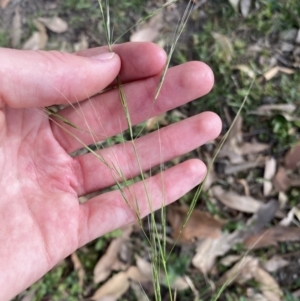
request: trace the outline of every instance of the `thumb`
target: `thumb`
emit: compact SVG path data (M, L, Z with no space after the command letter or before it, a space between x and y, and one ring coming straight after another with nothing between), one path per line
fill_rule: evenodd
M29 51L8 49L0 48L0 107L6 104L11 107L15 108L38 107L43 107L55 104L64 104L71 103L83 100L99 92L112 82L116 77L120 70L121 62L118 54L106 52L89 58L79 56L74 54L62 53L54 51Z

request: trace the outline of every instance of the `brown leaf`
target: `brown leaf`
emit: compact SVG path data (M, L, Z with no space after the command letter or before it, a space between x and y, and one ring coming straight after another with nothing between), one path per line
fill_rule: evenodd
M11 39L12 47L15 48L19 47L21 39L22 34L22 30L21 28L22 24L21 15L19 10L19 6L18 5L15 11L15 14L13 18L12 23Z
M260 115L265 116L270 116L277 112L292 113L295 111L296 107L294 104L287 104L283 103L285 104L273 104L263 105L257 108L257 110L249 112L252 114Z
M289 68L283 67L278 67L279 71L283 73L287 74L291 75L289 74L294 74L295 72L295 70Z
M258 267L259 262L258 259L251 256L245 256L238 262L219 279L218 284L220 286L225 285L223 284L229 285L234 283L243 284L249 280L253 278L253 275L256 271Z
M77 52L88 49L89 45L88 41L88 37L86 35L82 34L80 37L79 41L78 42L74 44L74 51Z
M84 280L85 276L85 272L84 267L83 267L77 254L74 252L73 254L72 252L71 259L73 263L74 267L74 268L77 272L78 273L79 285L80 288L83 288Z
M295 169L300 161L300 143L299 143L296 145L286 153L284 160L285 164L286 167L290 169Z
M203 191L208 191L211 186L216 182L218 178L214 170L213 169L209 169L207 172L207 174L204 182L203 183Z
M242 212L251 213L257 212L257 211L263 203L249 196L243 196L239 195L232 191L228 191L223 190L221 186L214 186L212 189L214 196L222 203L228 207Z
M227 267L232 265L232 264L237 262L237 261L241 259L241 255L229 255L227 256L222 258L219 262L221 265L222 263L222 265Z
M1 8L4 9L6 8L10 1L11 0L1 0L0 3Z
M130 235L132 231L132 227L130 226L123 230L122 236L117 238L112 241L107 249L106 253L102 256L96 265L94 269L94 282L97 283L104 281L111 273L114 268L114 264L118 264L119 260L118 259L118 255L123 244L128 240Z
M149 299L143 288L140 283L132 282L131 281L130 286L131 290L133 291L136 298L136 300L143 301L149 301Z
M47 35L45 26L41 23L36 20L34 20L33 23L38 30L38 31L33 33L31 37L25 42L22 48L22 49L27 50L41 50L45 48L48 41L48 37Z
M267 247L273 245L277 245L278 242L296 241L300 241L300 228L292 227L287 227L277 226L272 228L261 231L261 232L246 239L244 243L247 248L253 249L257 249Z
M243 284L253 278L259 283L259 287L263 294L265 298L269 301L280 301L283 294L274 278L270 274L264 270L259 266L259 260L251 256L245 256L228 271L224 274L218 282L219 287L224 284L229 285L233 283Z
M291 186L291 182L288 176L285 168L281 167L279 167L273 182L275 187L278 191L283 191L283 192L287 191L290 187Z
M136 262L138 269L138 271L132 267L128 270L128 275L129 279L133 280L139 283L144 283L148 281L152 281L152 267L151 263L140 257L137 257L137 262ZM170 284L172 288L177 290L179 291L187 289L189 286L184 277L176 277ZM162 285L166 285L166 278L164 274L165 273L160 272L159 277L159 281Z
M252 143L243 143L240 148L240 151L241 155L247 155L262 152L270 148L270 145L262 143L254 142L250 142Z
M211 238L215 238L219 237L221 233L221 229L224 224L225 223L221 221L212 216L207 212L203 212L197 209L194 209L186 225L183 229L181 235L180 233L182 226L185 221L188 211L188 209L175 206L169 206L167 213L167 219L171 225L173 231L172 236L182 242L191 242L196 239L200 239L209 237Z
M255 162L246 162L238 164L229 164L226 166L224 170L224 174L229 175L239 172L245 171L249 169L252 169L259 166L263 166L265 163L265 158L263 157L258 157Z
M241 144L242 140L242 117L238 116L236 121L231 130L222 148L218 154L218 158L221 158L228 157L231 162L231 163L236 164L245 162L241 154L239 145Z
M129 279L136 282L141 284L149 282L153 281L152 280L152 270L150 270L150 273L147 271L142 270L141 267L137 266L131 266L127 271L127 275ZM150 267L151 269L151 265L149 262ZM137 259L140 260L144 260L142 259ZM148 264L147 267L145 268L148 268ZM137 264L138 266L138 263Z
M282 219L279 223L280 227L281 226L287 227L291 225L294 220L294 213L295 207L293 207L287 214L287 216Z
M111 297L111 300L116 300L122 296L128 289L130 285L128 277L126 273L124 272L118 272L120 273L116 274L100 287L94 294L91 299L94 300L104 300L100 298L107 297Z
M256 292L256 289L252 288L247 288L247 301L269 301L261 294Z
M274 255L273 257L266 262L265 261L262 265L265 270L269 272L275 272L280 269L290 264L289 263L289 262L282 257L278 255Z
M209 168L207 171L207 173L204 182L202 183L203 187L203 191L208 191L209 189L212 185L218 178L213 168ZM207 166L212 165L212 159L210 155L208 153L204 152L205 159Z
M204 274L211 272L216 260L218 256L221 256L227 253L234 245L243 241L244 234L238 231L236 231L230 234L224 232L219 238L215 239L207 238L200 241L197 245L196 253L192 260L193 267L194 266Z
M62 19L56 16L55 17L49 18L38 18L38 22L39 21L44 24L47 28L56 33L62 33L67 31L68 29L68 23Z
M137 31L131 35L130 40L132 42L139 42L137 41L143 42L141 41L148 42L152 42L157 38L162 27L162 13L159 13L154 16L148 23L144 24L144 26Z
M274 157L271 157L266 161L264 173L264 177L263 192L264 196L268 196L271 192L273 187L272 184L271 180L272 180L276 172L276 161Z
M270 301L278 301L282 300L283 294L278 284L274 278L267 272L263 269L259 267L258 267L253 275L253 277L259 284L260 289L265 297Z
M273 67L269 70L263 74L264 77L266 81L268 81L272 79L274 77L279 73L279 69L278 66L274 66L276 67Z

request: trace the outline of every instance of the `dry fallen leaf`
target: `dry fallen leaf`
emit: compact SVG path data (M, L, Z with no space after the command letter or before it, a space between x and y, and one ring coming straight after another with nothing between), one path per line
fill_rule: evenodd
M94 269L94 282L97 283L101 282L108 278L114 268L115 265L119 265L119 262L118 255L123 244L128 240L130 235L132 231L132 226L123 229L123 231L122 236L117 238L112 241L107 249L106 253L102 256L96 265Z
M265 166L264 175L263 192L264 196L268 196L271 192L273 187L272 183L271 179L272 180L276 172L276 161L274 157L272 157L267 160Z
M285 165L287 168L291 169L295 169L300 161L300 143L298 143L291 149L287 152L284 159Z
M243 196L239 195L232 191L226 191L220 186L214 186L212 189L214 196L222 203L228 207L242 212L251 213L257 212L260 207L263 203L249 196Z
M269 104L267 105L263 105L258 107L256 111L252 111L251 114L264 115L262 116L266 115L269 116L277 112L277 111L289 113L293 113L295 111L296 107L294 104Z
M278 67L279 71L286 74L291 75L289 74L294 74L295 72L295 70L289 68L283 67Z
M232 264L237 262L237 261L241 259L241 255L229 255L227 256L222 258L219 262L219 264L223 264L222 265L227 267L232 265Z
M136 300L143 301L149 301L149 299L143 288L140 283L132 282L131 281L130 286L131 290L133 291L136 298Z
M243 241L244 234L238 231L229 234L224 232L219 238L215 239L207 238L197 243L196 253L193 258L192 261L193 266L200 270L204 274L211 272L216 260L218 256L221 256L225 254L235 245Z
M256 167L263 166L265 163L265 158L263 157L259 157L253 162L246 162L238 164L229 164L225 167L224 172L225 175L229 175L240 172L245 171L249 169L252 169Z
M256 292L256 290L252 288L247 288L247 301L269 301L261 294Z
M83 267L77 254L74 252L73 254L72 252L71 259L73 263L74 267L78 274L79 286L81 288L83 288L84 283L85 273L84 267Z
M251 236L246 239L244 243L247 248L256 249L262 248L274 245L277 245L278 242L296 241L300 241L300 228L292 227L288 227L276 226L276 227L265 229L259 233L255 235Z
M279 167L277 172L273 181L274 185L277 190L277 191L281 191L283 192L287 191L290 187L291 186L291 182L288 176L285 168L281 167Z
M157 38L162 27L162 13L159 13L154 16L148 23L144 24L145 25L130 36L130 41L133 42L143 42L141 41L148 42L152 42Z
M15 14L12 21L11 39L12 47L15 48L19 47L21 41L22 31L21 27L22 25L21 15L19 10L19 6L17 6L17 7L15 10Z
M259 261L258 259L251 256L245 256L238 262L219 279L218 284L220 286L224 285L226 282L226 285L230 285L233 283L243 284L249 280L253 278L253 275L256 271L258 267Z
M272 221L279 207L279 203L275 200L270 200L269 202L265 203L263 203L255 213L247 222L248 228L245 232L246 234L247 232L247 237L248 237L253 234L255 234L259 232L263 229L264 229L266 225Z
M231 130L222 148L218 154L218 158L221 158L228 157L231 163L236 164L243 163L244 161L243 157L242 157L239 145L241 144L242 140L242 117L238 116L236 121Z
M137 283L143 284L144 283L151 282L152 280L152 272L151 270L149 274L148 271L141 271L141 268L136 266L132 266L126 271L128 278L129 279ZM140 260L144 260L142 259L137 259L137 261ZM151 268L151 265L150 266Z
M197 301L200 299L200 294L198 290L196 288L192 280L189 276L185 276L184 278L189 287L193 293L194 295L194 300Z
M62 19L56 16L55 17L49 18L38 18L38 22L39 21L44 24L47 28L56 33L62 33L67 31L68 29L68 23Z
M241 12L243 16L243 17L247 17L249 13L251 8L252 0L241 0L240 4Z
M47 35L45 26L43 24L36 20L33 21L34 26L38 29L38 31L33 33L31 37L25 42L22 48L22 49L27 50L40 50L45 49L46 46L48 41L48 37Z
M250 143L243 143L240 148L240 151L241 155L247 155L262 152L270 148L270 145L262 143L259 143L254 141Z
M74 44L74 51L77 52L88 49L89 45L88 41L88 37L85 35L83 33L80 37L78 42Z
M10 1L11 0L1 0L0 3L1 8L4 9L6 8Z
M240 0L229 0L230 3L235 10L236 11L238 11L238 8Z
M146 123L146 128L148 131L157 130L159 127L159 125L167 125L168 123L166 119L166 113L159 115L148 119Z
M130 271L127 273L130 279L131 279L139 283L142 283L148 281L152 281L152 267L151 263L140 257L137 257L137 259L136 264L139 271L136 271L132 266ZM170 284L172 288L177 290L179 291L187 289L189 286L187 282L184 277L176 277ZM162 285L166 285L166 281L164 273L161 272L159 276L159 281Z
M278 202L273 202L271 201L266 204L261 205L255 214L248 220L247 227L237 230L234 232L229 234L224 232L219 238L215 239L207 238L197 243L196 253L192 260L193 265L203 273L206 274L209 272L212 272L212 269L218 256L221 256L227 253L232 247L238 243L244 242L246 238L259 231L268 223L273 218L278 207Z
M223 57L225 61L229 62L232 60L234 53L233 47L231 42L229 38L226 36L222 34L215 32L213 32L211 33L217 44L220 48L221 53L222 51L222 57Z
M278 255L274 255L273 257L266 262L262 263L263 268L267 271L270 272L275 272L281 268L285 267L285 266L289 265L289 261L286 260L282 257Z
M245 256L228 271L224 274L218 282L219 287L224 284L229 285L233 283L243 284L249 280L254 278L258 283L261 291L265 298L269 301L280 301L283 294L274 278L267 272L259 266L259 260L251 256Z
M259 283L259 287L266 299L270 301L278 301L282 300L283 294L278 284L274 278L267 272L263 269L259 267L258 267L253 275L253 278Z
M288 212L286 217L283 218L279 223L280 227L281 226L287 227L291 225L294 220L294 211L295 207L293 208Z
M296 297L296 300L299 300L300 298L300 289L297 290L292 293L292 294L295 299Z
M197 209L194 209L186 225L183 229L180 235L180 231L185 220L188 212L188 208L183 208L175 206L170 206L167 211L167 219L171 225L173 231L172 236L182 242L191 242L197 239L208 238L218 238L221 234L221 229L224 223L211 215L207 212L204 212Z
M276 76L279 72L278 66L276 66L270 69L266 72L263 75L263 76L267 82L268 81L272 79L272 78Z
M247 75L251 78L255 78L255 72L247 65L240 64L235 66L232 68L239 70Z
M127 272L118 272L120 273L116 274L101 286L94 294L91 298L93 300L104 300L100 298L106 297L110 297L112 301L113 300L116 300L122 296L128 289L130 285L128 277L126 273Z

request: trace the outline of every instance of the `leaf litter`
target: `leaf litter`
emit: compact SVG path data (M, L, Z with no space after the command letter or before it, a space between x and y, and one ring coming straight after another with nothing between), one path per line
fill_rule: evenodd
M145 24L141 25L139 29L133 33L130 37L130 41L133 42L154 42L157 38L163 26L162 21L163 13L159 13L150 19L150 21Z
M282 299L283 293L275 279L266 271L260 267L259 263L259 259L251 256L245 256L228 271L222 276L218 282L219 287L225 284L227 286L236 283L245 285L246 282L252 279L256 280L261 291L266 300L271 301L279 301Z
M123 244L124 244L128 241L133 229L131 225L128 227L123 229L122 234L123 235L119 237L114 239L109 245L107 249L105 254L103 255L97 263L94 269L94 281L95 283L99 283L107 279L111 274L115 267L119 268L120 267L119 260L119 254L121 250Z
M221 230L225 222L218 219L214 217L207 212L200 211L199 209L194 209L185 227L182 230L182 226L186 218L188 212L188 208L184 208L176 206L169 206L167 213L167 219L171 226L173 230L172 234L173 238L181 242L187 242L191 243L198 239L209 238L218 238L221 234Z
M47 27L47 28L56 33L63 33L67 31L68 29L68 23L59 17L58 16L54 16L56 17L48 18L42 17L38 18L39 23L40 22Z
M40 22L37 20L33 20L33 23L36 28L38 31L33 32L33 33L29 39L23 44L22 49L27 50L41 50L45 49L48 41L48 36L46 31L46 27Z

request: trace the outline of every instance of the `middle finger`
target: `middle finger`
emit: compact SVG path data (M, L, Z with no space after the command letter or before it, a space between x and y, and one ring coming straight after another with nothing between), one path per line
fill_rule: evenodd
M179 66L171 68L168 72L161 91L158 98L153 106L155 92L160 79L160 75L154 76L149 78L124 85L124 90L132 125L138 124L146 119L157 115L181 105L206 94L210 91L213 85L213 74L210 68L206 64L199 62L190 62ZM96 141L100 141L117 134L127 129L127 123L123 108L120 101L118 89L114 89L84 101L72 107L66 108L59 112L62 117L78 127L76 128L70 126L59 120L52 122L52 128L54 136L65 150L70 153L75 150L83 147L83 144L88 145Z

